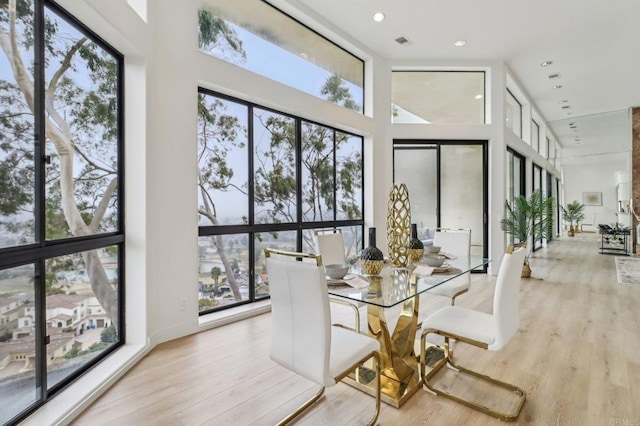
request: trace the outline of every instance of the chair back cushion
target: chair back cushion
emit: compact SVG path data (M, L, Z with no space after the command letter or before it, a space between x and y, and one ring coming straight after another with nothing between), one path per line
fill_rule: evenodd
M330 232L332 233L316 234L317 246L317 251L322 257L322 261L324 265L337 264L345 264L345 249L343 236L341 232Z
M323 267L312 263L295 261L272 256L266 259L272 310L272 330L271 359L285 367L319 384L326 383L329 372L329 361L331 336L330 313L327 288Z
M518 329L519 325L519 297L522 269L523 264L526 251L526 247L520 247L512 253L504 255L498 274L494 296L493 314L496 330L495 341L489 346L488 350L498 350L508 342Z
M471 235L471 230L451 230L449 231L436 231L433 240L433 246L441 246L441 252L452 254L461 257L467 257L470 255Z

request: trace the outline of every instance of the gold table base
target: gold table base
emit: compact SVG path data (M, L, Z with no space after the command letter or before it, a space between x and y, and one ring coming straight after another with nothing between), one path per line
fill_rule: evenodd
M414 340L416 335L419 301L419 295L404 302L398 321L393 331L389 330L384 308L373 305L367 305L367 313L369 334L380 342L381 394L382 401L397 408L401 407L422 385L420 378L419 363L414 351ZM375 373L365 367L360 367L355 373L343 378L344 382L375 397L376 394L374 379Z

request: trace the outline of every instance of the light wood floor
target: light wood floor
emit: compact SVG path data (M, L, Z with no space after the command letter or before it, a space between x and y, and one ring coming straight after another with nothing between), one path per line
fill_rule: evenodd
M534 278L522 281L520 330L507 346L497 353L460 345L456 352L460 363L522 387L529 396L517 424L554 425L640 425L640 285L617 285L613 255L598 255L596 235L577 234L575 238L554 241L548 248L537 251L531 260ZM159 345L75 421L74 425L272 425L317 391L316 386L272 362L268 355L270 336L270 313L254 318ZM398 410L382 403L379 425L496 425L504 423L440 397L420 391ZM373 411L373 398L341 383L327 390L325 396L298 421L304 425L340 425L363 424ZM474 274L471 291L459 298L456 304L490 312L495 278ZM443 297L422 298L421 315L448 303Z

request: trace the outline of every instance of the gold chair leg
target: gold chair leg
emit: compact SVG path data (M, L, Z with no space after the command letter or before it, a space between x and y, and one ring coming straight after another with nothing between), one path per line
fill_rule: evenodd
M464 289L459 292L458 292L452 296L451 301L451 306L454 306L455 304L455 299L459 296L469 291L469 288L465 288L467 289Z
M352 303L347 302L339 299L331 298L329 300L330 302L350 307L354 310L355 318L355 327L350 327L339 323L331 324L337 326L354 331L360 334L360 313L358 307Z
M381 403L381 382L380 359L380 355L378 351L374 351L366 356L356 363L344 373L340 376L336 377L336 382L341 380L349 374L355 371L357 375L357 368L364 364L364 362L371 358L374 359L376 375L376 404L375 413L371 420L367 424L370 426L374 425L379 415Z
M295 411L279 422L278 421L277 426L283 426L289 423L300 414L319 399L323 394L325 390L325 386L322 386L318 393L317 393L311 398L304 403Z
M514 385L492 378L488 376L463 367L453 361L453 353L450 349L449 344L449 339L452 338L476 346L486 349L487 345L454 335L446 334L434 329L426 329L421 336L421 345L420 368L423 383L431 392L445 397L459 403L504 421L515 421L518 417L526 400L526 394L524 390ZM519 397L517 405L512 413L505 413L494 410L475 402L471 401L437 388L428 381L433 377L447 364L453 366L459 373L473 376L479 379L496 385L506 389L519 395ZM437 362L429 373L426 373L426 360L425 356L426 348L426 334L433 333L442 335L445 339L445 356Z

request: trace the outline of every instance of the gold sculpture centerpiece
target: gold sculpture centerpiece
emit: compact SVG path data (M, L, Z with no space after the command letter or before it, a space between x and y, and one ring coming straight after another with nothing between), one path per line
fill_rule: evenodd
M390 193L388 208L387 223L387 236L390 262L393 267L405 267L409 264L410 236L411 217L409 195L406 184L394 185Z

